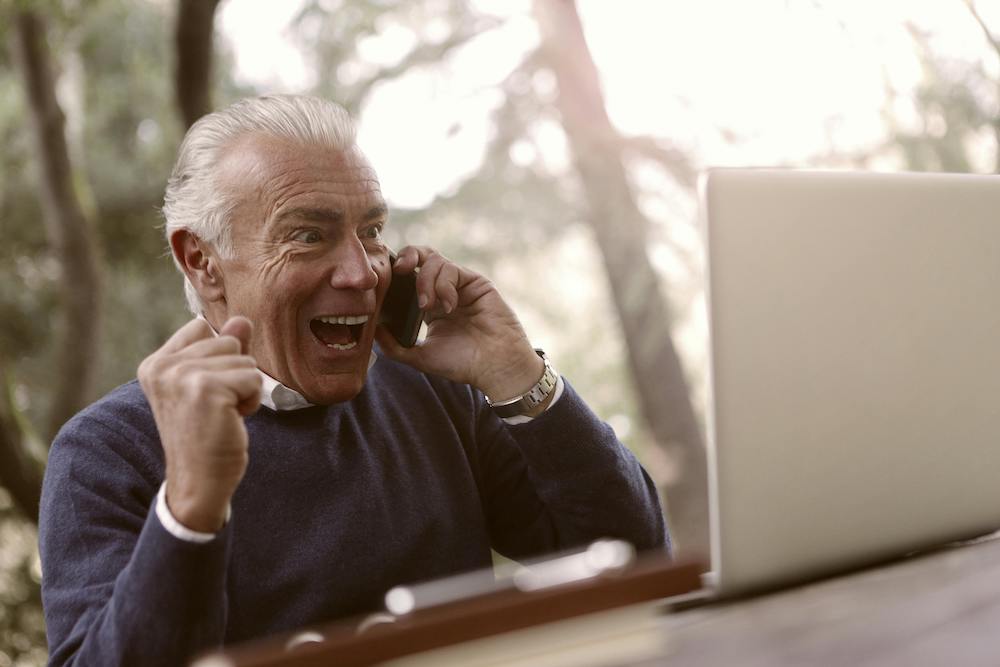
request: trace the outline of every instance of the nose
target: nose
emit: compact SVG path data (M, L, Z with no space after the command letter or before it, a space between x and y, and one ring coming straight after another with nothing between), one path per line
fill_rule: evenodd
M332 287L339 289L369 290L375 288L378 282L378 276L371 264L368 254L360 239L356 238L346 239L338 245L337 251L332 259L332 268L330 276L330 283Z

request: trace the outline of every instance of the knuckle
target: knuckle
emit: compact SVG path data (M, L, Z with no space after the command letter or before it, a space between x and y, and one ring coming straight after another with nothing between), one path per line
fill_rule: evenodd
M158 374L165 382L172 383L183 381L184 377L188 372L191 366L189 362L182 361L163 368Z
M234 336L230 335L227 335L219 337L220 346L224 352L238 354L241 349L241 342Z
M199 398L203 398L211 394L213 384L211 374L201 370L185 373L184 380L185 387L192 395Z
M145 384L148 380L150 372L150 363L151 365L150 357L147 357L142 360L138 366L136 374L141 384Z
M145 358L139 365L137 371L137 378L142 386L146 388L158 387L162 382L165 375L169 375L170 368L166 363L162 355L154 354Z

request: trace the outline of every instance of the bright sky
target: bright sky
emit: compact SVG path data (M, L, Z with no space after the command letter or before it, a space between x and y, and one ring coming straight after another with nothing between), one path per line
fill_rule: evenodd
M960 0L907 1L901 0L816 2L808 0L707 0L685 3L638 0L578 0L588 39L601 72L611 118L624 133L663 136L691 149L703 164L753 164L798 163L832 148L848 150L875 142L882 131L880 114L886 79L899 90L909 90L921 74L904 21L933 30L936 47L947 53L975 59L986 52L983 35ZM505 26L475 40L435 71L421 70L375 90L362 113L359 141L380 173L384 191L394 206L423 206L477 166L490 133L488 113L500 102L491 85L502 79L538 39L528 0L480 0L474 3L481 10L510 18ZM221 30L234 47L239 78L269 91L306 91L313 80L307 62L285 28L300 6L298 1L275 3L230 0L221 6ZM361 53L372 62L391 63L403 55L414 39L408 30L390 26L383 33L360 44ZM547 158L562 161L562 148L557 136L542 144ZM1000 7L979 0L980 12L1000 27ZM985 66L1000 72L1000 63L987 57ZM727 143L720 128L741 140ZM400 109L406 109L407 122L400 123Z

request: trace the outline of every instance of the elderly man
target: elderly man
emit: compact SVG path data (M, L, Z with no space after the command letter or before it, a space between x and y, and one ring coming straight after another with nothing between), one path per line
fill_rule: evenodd
M634 458L530 344L516 317L490 281L424 247L404 247L394 265L382 237L388 214L375 173L354 143L354 129L344 109L318 98L277 96L245 100L196 122L183 142L165 197L166 234L196 315L138 367L138 379L113 391L66 424L52 446L44 487L40 531L44 601L52 665L179 664L200 650L341 616L375 610L390 586L490 566L492 549L518 559L612 535L645 549L668 546L656 490ZM417 294L429 321L425 339L412 348L401 347L379 324L379 312L392 278L418 269Z

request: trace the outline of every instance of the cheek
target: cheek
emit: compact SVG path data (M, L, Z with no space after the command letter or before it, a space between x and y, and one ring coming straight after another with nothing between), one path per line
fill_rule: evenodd
M240 310L258 321L254 325L268 329L267 337L274 337L275 327L293 311L288 306L302 296L295 288L309 282L303 272L303 265L295 252L286 249L271 253L260 252L251 257L243 266L232 287L237 297Z

